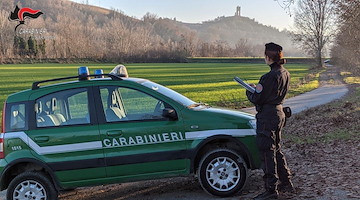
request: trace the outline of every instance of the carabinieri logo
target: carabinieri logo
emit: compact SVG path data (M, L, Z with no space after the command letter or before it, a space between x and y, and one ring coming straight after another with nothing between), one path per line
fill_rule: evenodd
M36 19L37 18L44 13L39 10L34 10L30 8L27 8L27 7L19 9L19 8L20 7L16 6L13 12L12 11L9 17L9 20L14 21L19 21L19 24L15 27L15 31L16 33L16 29L21 25L25 24L25 19L30 18Z

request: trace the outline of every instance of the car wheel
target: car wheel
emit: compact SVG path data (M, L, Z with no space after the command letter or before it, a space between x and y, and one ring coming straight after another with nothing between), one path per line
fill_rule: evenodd
M212 151L211 151L204 156L200 162L198 170L198 175L199 181L203 189L209 193L216 196L225 197L232 196L240 192L245 184L247 177L247 168L246 164L241 156L235 152L231 150L227 149L217 149Z
M43 173L37 172L24 172L13 179L10 183L7 192L7 200L22 200L26 199L37 200L56 200L58 196L55 188L53 184Z

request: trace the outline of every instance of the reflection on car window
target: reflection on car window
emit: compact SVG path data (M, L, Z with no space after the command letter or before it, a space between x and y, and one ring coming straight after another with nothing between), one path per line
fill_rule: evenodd
M121 101L120 95L117 91L117 87L109 86L111 87L104 87L100 88L100 93L103 107L107 122L111 122L124 120L126 116L125 111L123 105Z
M68 90L55 93L42 97L36 100L35 107L36 116L37 122L37 127L48 127L69 125L82 124L86 124L90 123L89 114L88 98L87 91L84 87L80 89Z
M25 111L25 104L15 104L11 106L10 111L10 129L15 131L16 130L22 130L26 127L26 123L25 116L26 116Z
M116 87L111 86L100 88L100 92L102 100L105 116L107 122L126 121L137 120L157 120L166 119L162 116L162 112L165 106L169 107L169 105L165 104L161 101L147 94L137 90L126 88Z
M187 107L193 104L195 104L195 102L188 98L171 89L168 88L161 85L147 80L148 81L146 81L142 83L141 84L153 90L162 94Z

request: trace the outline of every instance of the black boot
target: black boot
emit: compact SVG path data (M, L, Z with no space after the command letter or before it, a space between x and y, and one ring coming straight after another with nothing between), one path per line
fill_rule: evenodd
M278 188L279 192L283 193L287 193L296 194L296 190L291 181L290 182L284 183L280 183L278 186Z
M278 199L278 192L276 191L267 191L269 190L265 191L264 193L260 194L253 199L254 200L267 200Z

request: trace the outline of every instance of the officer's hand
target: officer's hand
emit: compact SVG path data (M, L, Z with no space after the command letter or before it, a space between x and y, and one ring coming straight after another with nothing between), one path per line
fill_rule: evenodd
M256 88L256 85L252 83L248 84L252 87Z

